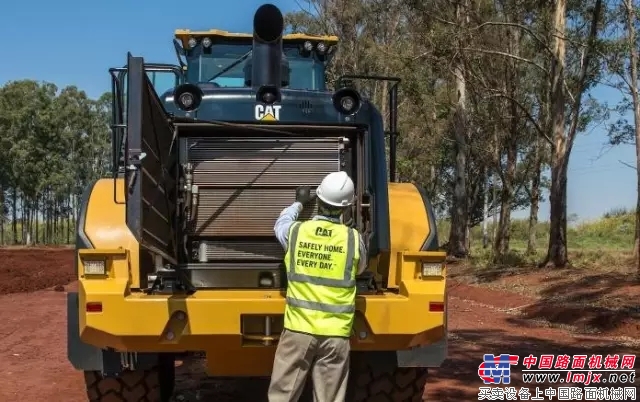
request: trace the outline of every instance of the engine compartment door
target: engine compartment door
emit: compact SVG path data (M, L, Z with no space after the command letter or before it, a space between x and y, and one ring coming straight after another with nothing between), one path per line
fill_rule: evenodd
M126 223L140 244L140 266L153 266L154 256L161 256L167 262L177 264L177 245L176 220L178 152L172 124L168 121L166 112L148 73L156 73L153 66L146 66L142 58L129 56L126 75L126 111L122 120L126 122L126 132L124 136L124 164L126 211ZM171 71L164 72L175 76L178 81L177 74Z

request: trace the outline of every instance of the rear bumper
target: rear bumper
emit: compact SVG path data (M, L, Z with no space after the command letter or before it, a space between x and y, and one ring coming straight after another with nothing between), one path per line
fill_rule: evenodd
M169 349L200 350L208 337L241 336L243 332L241 322L241 315L261 315L282 316L285 307L284 295L281 291L241 290L201 290L190 296L168 295L145 295L137 292L126 295L118 280L81 280L79 290L80 333L83 341L109 347L140 350L162 345ZM407 296L392 294L358 296L357 301L358 318L354 326L354 332L360 336L353 338L354 349L370 349L367 345L376 344L383 350L390 350L391 345L407 347L425 343L426 339L411 342L412 338L427 331L433 333L431 341L435 342L444 335L445 312L429 312L429 304L435 302L445 303L444 281L432 283L417 281L405 282ZM102 313L85 312L86 303L102 303ZM395 342L387 338L387 343L381 344L380 337L394 337ZM167 330L172 330L174 337L170 340L165 337Z
M79 333L81 342L100 348L111 348L121 351L150 352L207 351L210 372L219 375L257 375L269 373L276 343L269 345L252 341L245 321L247 316L272 317L274 322L281 322L285 304L283 293L279 291L249 290L201 290L190 296L129 294L125 295L126 283L112 280L81 280L78 295ZM445 303L444 281L431 283L417 280L403 283L401 294L366 295L357 297L357 312L351 344L354 351L388 351L414 349L415 356L428 354L430 358L419 365L439 366L446 355L446 312L429 312L429 303ZM86 312L86 303L102 303L102 312ZM276 338L281 328L276 325L272 330ZM221 361L225 363L224 367L215 368ZM402 361L410 361L405 352Z

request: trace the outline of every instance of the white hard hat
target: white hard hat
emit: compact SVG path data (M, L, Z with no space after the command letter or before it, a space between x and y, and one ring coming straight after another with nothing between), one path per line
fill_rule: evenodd
M321 182L316 191L317 197L323 202L328 205L339 207L344 207L349 206L353 203L354 197L354 184L348 174L342 171L330 173Z

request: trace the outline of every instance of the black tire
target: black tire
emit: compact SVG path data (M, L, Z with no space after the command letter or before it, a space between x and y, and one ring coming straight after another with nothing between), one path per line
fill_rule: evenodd
M420 402L424 400L423 397L427 376L427 368L395 368L387 371L374 368L369 362L363 361L353 363L350 370L349 388L347 401L352 402Z
M88 401L93 402L169 402L175 386L175 368L173 356L161 356L157 366L149 370L123 371L116 377L104 377L100 371L85 371L84 375Z
M160 354L158 362L158 374L160 385L160 390L162 398L162 401L169 401L173 395L175 387L175 372L176 374L175 362L176 358L174 354Z

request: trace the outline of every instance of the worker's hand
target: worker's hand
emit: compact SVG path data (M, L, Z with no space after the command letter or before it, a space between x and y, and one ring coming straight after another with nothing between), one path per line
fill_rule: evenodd
M301 203L305 205L309 203L315 199L315 198L316 197L311 195L311 188L308 186L301 186L296 189L296 201Z

